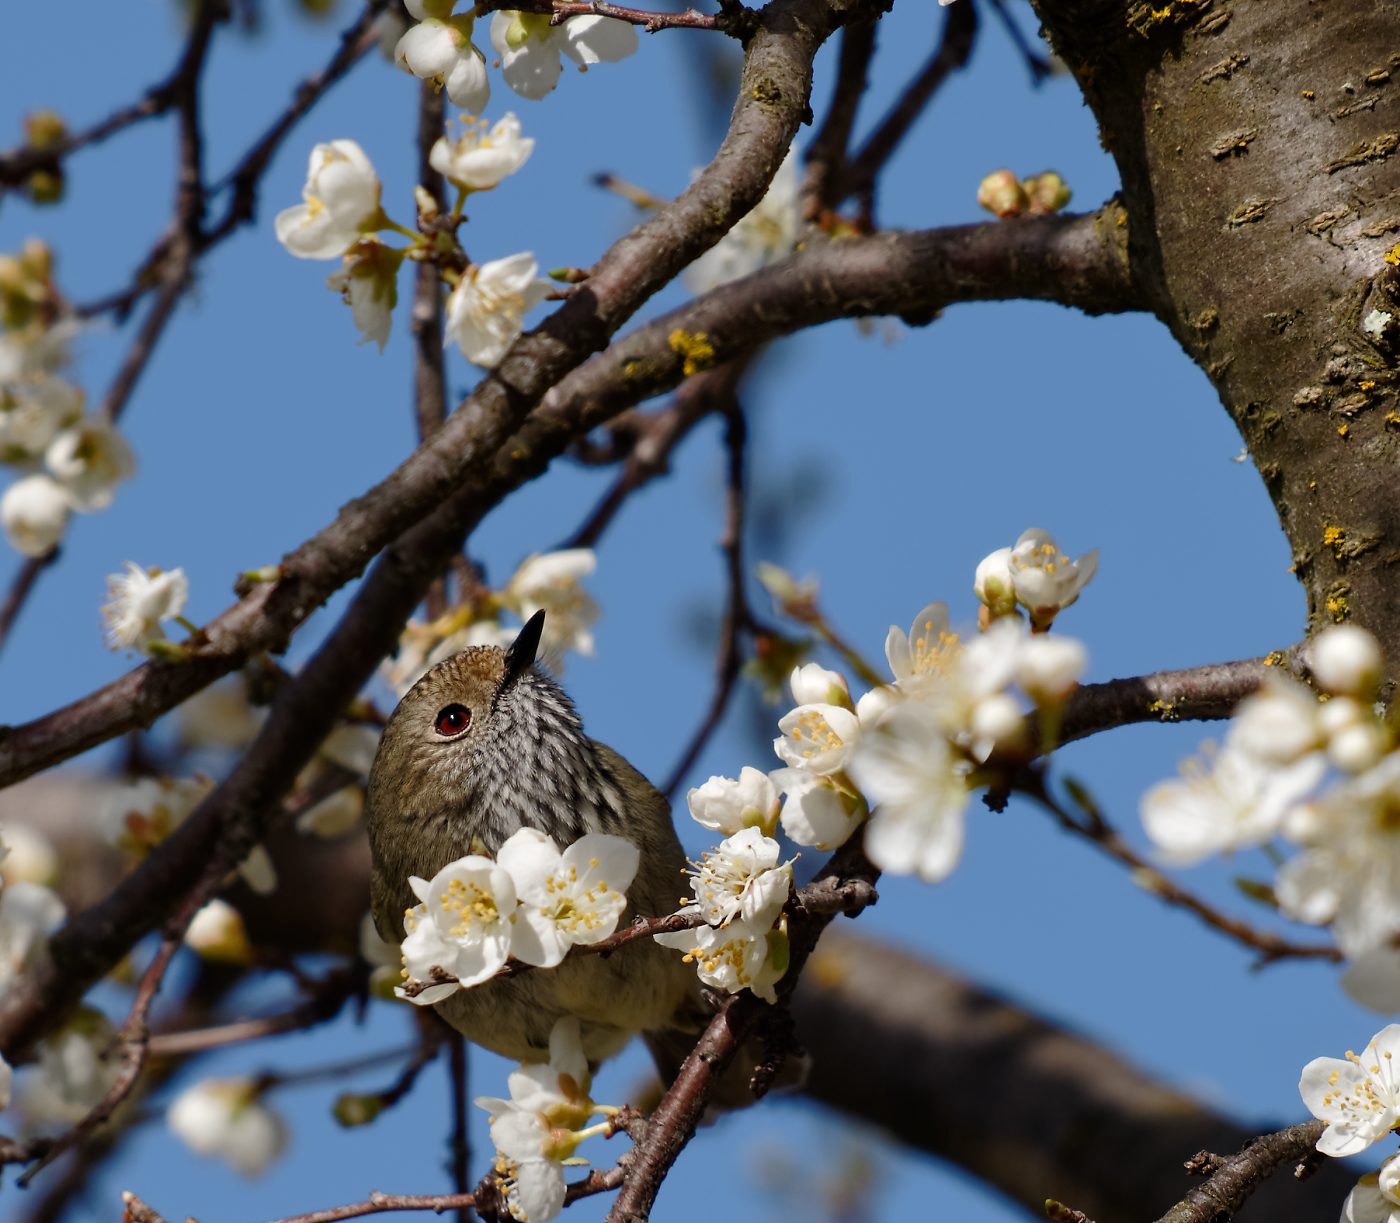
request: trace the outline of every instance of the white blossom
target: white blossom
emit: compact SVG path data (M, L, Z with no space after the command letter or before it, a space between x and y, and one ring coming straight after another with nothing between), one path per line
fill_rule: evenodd
M1375 1035L1359 1056L1348 1050L1345 1060L1328 1057L1316 1058L1303 1069L1298 1087L1304 1103L1314 1116L1329 1123L1315 1146L1325 1155L1340 1157L1355 1154L1384 1137L1400 1119L1400 1088L1393 1059L1400 1046L1400 1024L1390 1024Z
M592 627L599 615L599 606L583 587L582 580L595 570L596 558L592 549L580 548L533 555L521 563L502 592L503 599L526 621L541 609L546 612L542 641L545 648L558 651L573 650L586 656L594 652Z
M179 731L183 743L192 748L243 748L252 742L263 720L263 711L254 709L249 700L247 690L241 680L236 679L231 682L217 683L205 688L178 707Z
M352 310L353 321L360 334L360 343L375 343L382 353L391 332L393 311L397 303L397 274L404 256L402 251L388 247L375 236L358 239L345 253L342 269L327 277L327 287L339 293Z
M450 8L440 16L431 14L431 7L415 3L409 6L414 16L424 15L403 33L393 50L396 65L420 79L434 81L445 89L453 105L473 115L480 115L489 101L490 87L483 55L472 42L474 18L471 14L450 15Z
M851 763L851 773L873 809L865 834L866 852L875 864L894 874L916 874L933 883L949 875L962 854L964 814L968 796L967 767L953 752L935 712L923 703L907 703L896 708L872 733L864 738Z
M738 779L712 775L701 787L692 788L687 795L687 805L693 819L702 826L729 835L750 826L770 836L776 827L779 806L778 793L768 775L751 766L743 766Z
M523 331L523 315L546 297L552 287L550 282L537 277L537 266L533 253L524 252L501 259L468 267L447 300L445 344L455 341L467 359L485 368L496 366Z
M941 601L929 604L917 614L908 634L894 625L890 625L885 644L886 659L896 683L906 693L917 696L925 694L947 673L960 650L960 637L950 629L947 605Z
M1073 561L1060 552L1052 536L1041 528L1032 528L1023 532L1012 549L1008 562L1017 601L1030 612L1033 625L1046 628L1058 613L1074 603L1097 570L1098 553L1095 549Z
M242 917L236 908L220 898L215 898L203 906L192 918L184 934L184 943L204 959L214 962L247 966L252 963L253 953L247 930Z
M378 727L362 723L350 723L346 722L336 727L317 749L317 755L346 770L364 778L368 777L378 750L381 732Z
M1265 843L1280 831L1285 814L1320 782L1326 766L1325 759L1315 752L1288 766L1261 760L1228 744L1217 752L1209 747L1203 760L1188 760L1181 765L1181 780L1159 783L1142 798L1140 808L1145 830L1167 861L1179 865L1191 865L1213 854Z
M802 768L786 768L773 771L769 778L786 796L779 816L784 833L796 844L826 850L837 848L845 842L865 818L866 808L862 799L835 786L829 778L817 776Z
M82 416L84 396L80 389L57 377L45 376L32 380L0 384L0 461L15 463L31 462L40 458L58 432L76 422Z
M1087 652L1081 642L1060 635L1032 634L1025 639L1017 655L1015 672L1016 682L1038 707L1055 706L1067 699L1077 685L1087 665Z
M722 841L717 848L704 854L692 875L691 887L702 916L709 925L724 926L738 918L760 927L771 926L786 902L792 886L792 864L779 862L781 851L778 843L754 827L742 829Z
M256 1176L266 1170L286 1148L287 1134L283 1120L262 1102L256 1083L250 1078L200 1080L184 1090L171 1104L167 1113L167 1122L173 1132L196 1153L221 1158L244 1176Z
M121 1072L122 1063L114 1048L115 1031L104 1015L89 1008L81 1008L63 1028L46 1038L39 1044L37 1065L25 1080L21 1091L20 1105L27 1125L40 1130L62 1129L80 1122L106 1094Z
M1291 763L1322 745L1322 729L1319 722L1319 704L1312 692L1290 677L1269 672L1259 689L1239 704L1232 715L1226 739L1227 745L1262 762L1283 765Z
M501 58L502 73L507 84L521 96L536 100L544 97L556 87L561 71L560 54L567 56L582 68L600 62L616 62L634 53L638 45L638 37L633 25L609 18L587 15L569 18L558 25L552 25L550 15L501 10L493 13L490 32L491 43Z
M339 789L298 815L295 822L295 829L300 835L311 835L329 840L346 835L359 824L363 812L364 793L360 786L352 783Z
M506 177L518 171L529 157L535 145L534 138L522 138L520 122L513 113L507 113L490 128L481 120L464 124L459 138L455 142L441 136L430 150L430 164L447 179L460 187L478 191L493 189Z
M771 921L765 925L747 922L739 918L721 929L705 924L689 930L652 936L657 943L683 951L686 960L695 963L701 982L734 994L747 987L759 997L770 1002L776 1001L775 985L787 969L787 937L784 929L770 930Z
M778 725L782 735L773 741L775 752L788 765L805 769L817 775L829 775L845 768L860 734L860 724L855 712L832 704L817 703L799 706L781 718Z
M57 878L59 859L53 844L45 834L29 825L13 823L3 828L3 846L0 850L0 873L5 884L24 882L51 886Z
M1383 675L1384 662L1379 645L1374 636L1357 625L1341 624L1324 629L1312 642L1310 662L1314 677L1320 686L1331 694L1370 699Z
M293 256L310 259L337 259L365 232L373 228L380 213L380 183L370 161L358 143L352 140L342 139L316 145L311 152L302 203L279 212L274 223L277 238Z
M422 903L406 912L404 923L407 936L402 945L403 963L410 980L431 981L433 968L440 968L457 979L457 984L439 982L411 999L420 1006L441 1000L459 987L469 987L494 976L509 956L517 900L511 874L490 859L479 855L468 855L443 867L429 882L414 876L408 882Z
M519 1223L544 1223L560 1214L566 1198L566 1186L562 1164L554 1159L539 1158L516 1161L500 1153L494 1166L498 1185L508 1212Z
M128 560L125 574L110 575L107 579L108 598L101 607L109 647L115 650L126 649L147 650L153 642L166 640L166 635L161 625L163 621L175 619L183 612L188 596L188 580L182 568L164 571L157 567L144 568Z
M639 862L639 849L621 837L597 833L586 834L561 852L549 837L533 829L521 828L501 846L496 863L510 874L520 906L515 922L509 951L517 958L539 967L552 968L561 962L572 945L596 943L614 932L627 902L625 893L635 876Z
M1305 848L1282 866L1275 888L1281 911L1295 919L1312 924L1331 923L1339 947L1352 959L1388 940L1400 927L1400 841L1394 832L1400 806L1400 753L1391 753L1371 769L1332 788L1316 800L1290 809L1283 825L1284 835Z
M1400 1223L1400 1156L1394 1156L1376 1172L1364 1175L1349 1194L1343 1205L1340 1223Z
M0 892L0 991L29 966L51 935L64 921L66 914L65 906L55 893L41 884L23 881L7 882Z
M119 848L138 856L143 855L166 838L174 828L180 825L214 786L207 777L197 776L189 779L157 778L141 778L114 789L107 802L104 822L108 838Z
M134 475L136 468L135 455L111 422L100 416L89 416L55 436L45 451L44 462L50 474L64 488L74 509L89 511L106 508L112 501L118 484Z
M802 223L799 191L798 154L793 148L779 166L765 194L755 207L735 224L718 242L690 265L685 274L685 282L694 294L703 293L752 273L791 254L801 234Z
M71 501L64 489L46 473L35 473L14 481L0 499L0 522L12 547L21 554L31 557L43 557L53 550L61 540L71 512Z

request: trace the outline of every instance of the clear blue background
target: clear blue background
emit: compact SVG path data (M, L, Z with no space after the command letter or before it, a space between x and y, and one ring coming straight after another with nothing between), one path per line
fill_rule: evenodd
M1305 606L1262 484L1206 380L1151 318L1091 319L1050 305L957 305L928 328L830 326L776 346L749 385L754 496L786 514L765 558L821 578L824 604L846 633L877 660L886 630L937 597L970 622L974 564L1032 524L1050 528L1070 553L1101 549L1100 575L1060 626L1088 643L1094 680L1261 653L1300 637ZM309 149L320 139L357 138L379 169L390 214L412 219L414 83L372 56L295 131L265 178L258 221L207 258L122 420L142 469L107 512L75 520L58 570L45 574L0 661L0 721L27 720L124 672L131 662L103 649L98 613L105 577L127 560L187 569L195 622L226 607L236 572L276 560L411 450L410 355L402 307L386 354L355 345L349 313L323 285L332 265L293 261L272 238L271 216L298 199ZM1381 1023L1341 997L1332 968L1285 964L1252 974L1248 954L1138 890L1126 874L1022 804L994 817L973 804L965 862L941 887L890 878L862 928L915 948L1093 1037L1241 1119L1300 1120L1296 1075L1307 1059L1362 1044ZM567 683L594 733L656 777L666 774L709 701L713 630L722 597L720 432L710 422L677 455L672 476L635 497L602 542L594 588L604 607L594 659L569 661ZM634 220L630 206L588 184L603 169L670 195L714 149L729 103L697 102L705 33L661 32L625 63L565 74L557 93L540 104L515 98L495 76L490 118L513 108L539 144L524 171L472 205L465 241L478 260L532 248L543 266L587 265ZM446 1079L431 1073L406 1102L363 1131L334 1131L327 1112L341 1082L276 1094L295 1131L288 1156L255 1183L186 1152L158 1123L145 1126L106 1167L77 1218L110 1219L127 1187L170 1215L218 1223L293 1213L385 1191L445 1192ZM885 177L879 219L888 226L921 227L977 220L976 184L991 169L1060 170L1086 209L1112 194L1117 178L1073 82L1060 76L1032 92L1021 61L988 13L971 69L950 81ZM181 20L172 2L78 3L8 7L0 95L0 145L17 142L22 112L46 104L82 126L155 81L179 55ZM143 125L71 160L67 203L38 211L11 195L0 206L0 251L38 234L58 249L60 286L79 302L121 287L169 215L175 133L169 121ZM702 1132L662 1191L659 1219L709 1218L720 1193L736 1220L763 1220L821 1206L774 1190L778 1164L815 1179L875 1136L801 1103L771 1103ZM262 36L219 32L206 88L207 169L216 179L284 104L295 81L327 59L351 6L317 23L272 0ZM1060 768L1087 780L1112 818L1138 843L1137 797L1200 742L1200 726L1123 729L1063 752ZM472 551L502 580L522 556L567 538L612 476L563 466L490 517ZM1025 1217L993 1193L922 1157L883 1147L869 1214L993 1223ZM299 1067L407 1041L407 1016L383 1004L368 1019L205 1059L198 1074ZM943 15L929 0L903 0L885 20L860 130L867 131L931 48ZM775 709L750 717L741 704L697 764L691 783L753 763L767 768ZM97 403L128 336L97 328L82 339L76 373ZM1194 870L1189 881L1236 909L1230 875L1270 870L1251 858ZM642 1068L635 1055L602 1078L599 1098L621 1097ZM500 1092L506 1066L474 1054L473 1092ZM824 113L835 59L834 41L819 59L814 111ZM299 658L345 601L342 594L296 639ZM453 350L448 369L454 395L477 376ZM601 1200L572 1208L569 1218L600 1218ZM373 1089L393 1077L383 1068L356 1080ZM7 1185L0 1218L22 1204ZM487 1138L476 1126L477 1174ZM1 556L0 583L19 566Z

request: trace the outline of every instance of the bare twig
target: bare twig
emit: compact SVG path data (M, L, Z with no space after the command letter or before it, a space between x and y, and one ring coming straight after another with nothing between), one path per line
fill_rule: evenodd
M725 523L720 545L725 559L727 598L720 629L713 695L707 711L662 788L662 792L671 800L721 722L728 707L743 660L741 634L752 630L754 621L745 592L746 571L743 561L743 533L745 513L745 454L747 430L742 410L736 399L726 413L725 447L728 460L725 499Z
M804 218L809 222L816 221L822 213L835 208L844 197L841 186L847 167L848 148L860 100L866 90L869 66L875 47L877 23L872 20L849 25L843 30L833 96L822 125L804 150L807 169L802 192Z
M459 1195L466 1196L470 1183L469 1103L468 1058L465 1038L454 1030L446 1035L446 1044L450 1063L452 1128L449 1140L449 1168L453 1184ZM458 1223L469 1223L473 1217L473 1207L464 1203L457 1208Z
M1209 1180L1193 1189L1161 1218L1157 1223L1220 1223L1233 1217L1261 1182L1284 1164L1298 1161L1313 1153L1317 1141L1325 1127L1325 1121L1313 1120L1253 1140L1234 1156L1217 1160Z
M165 1218L135 1194L129 1191L125 1191L121 1194L124 1206L123 1223L168 1223Z
M851 159L848 171L842 181L843 198L854 195L860 200L863 228L873 228L873 197L876 179L943 83L954 72L964 67L970 58L978 30L977 9L973 4L955 4L947 9L941 36L935 51L861 148Z
M4 645L16 620L28 597L31 589L42 572L58 558L58 552L57 548L44 556L26 559L15 577L0 609L0 649Z
M1022 57L1030 76L1032 85L1037 86L1053 73L1051 61L1032 46L1021 29L1013 14L1009 11L1004 0L990 0L991 8L1005 29L1010 39Z
M396 1211L430 1211L437 1213L474 1207L475 1195L468 1193L429 1195L393 1195L374 1192L365 1200L339 1207L283 1218L273 1223L339 1223L343 1220ZM616 1188L622 1182L623 1174L619 1167L603 1172L595 1172L585 1179L568 1186L565 1199L566 1204Z
M1034 799L1055 817L1061 827L1082 837L1106 854L1129 868L1138 884L1167 903L1191 912L1205 924L1259 953L1259 963L1265 964L1284 959L1320 959L1339 963L1343 958L1339 948L1330 944L1303 944L1295 943L1223 913L1172 881L1133 849L1097 812L1076 815L1049 791L1040 772L1027 770L1014 781L1012 788Z

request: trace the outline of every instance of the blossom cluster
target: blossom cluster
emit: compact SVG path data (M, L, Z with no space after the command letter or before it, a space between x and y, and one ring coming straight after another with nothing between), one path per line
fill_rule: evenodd
M582 1047L579 1020L571 1016L558 1019L551 1030L548 1063L522 1064L508 1077L509 1098L479 1097L474 1102L490 1114L490 1136L497 1153L494 1167L505 1203L512 1217L524 1223L543 1223L559 1214L565 1199L564 1163L579 1162L574 1153L585 1138L611 1130L608 1120L588 1128L585 1123L596 1114L611 1118L619 1109L595 1103L590 1096L591 1076Z
M349 305L362 342L375 342L382 351L388 340L397 299L397 275L405 259L435 263L451 290L446 303L447 343L455 341L468 360L488 368L498 364L523 329L524 314L546 296L551 282L537 277L535 258L527 252L479 264L461 258L455 251L455 231L464 219L462 209L469 193L492 189L522 166L532 152L534 141L521 137L519 121L509 113L491 127L482 122L467 123L456 141L441 136L430 152L431 163L457 187L458 197L452 212L443 217L434 198L420 187L416 192L419 229L413 230L392 220L382 207L380 179L359 143L345 138L315 145L311 152L302 203L282 210L273 222L277 238L293 256L308 259L340 259L342 267L326 281ZM382 230L403 234L412 240L407 247L391 247L378 236Z
M430 881L411 876L409 882L420 903L404 913L403 979L417 984L416 989L396 991L418 1005L429 1005L492 978L511 957L542 969L557 966L573 945L596 943L612 934L627 904L626 895L639 864L639 850L624 838L590 832L562 850L546 834L523 827L502 845L495 859L482 854L469 854L444 866ZM443 974L451 975L452 981L437 980Z
M562 666L564 650L590 656L594 648L592 629L600 608L582 586L582 580L593 572L597 561L592 550L580 548L533 555L525 559L501 590L480 591L470 602L452 610L430 624L410 620L404 632L397 656L384 669L384 678L400 697L431 667L466 648L477 645L509 646L519 629L501 622L500 615L508 613L523 623L540 610L547 612L541 644L556 670Z
M1237 707L1219 747L1207 743L1202 758L1184 763L1181 780L1158 784L1141 802L1145 829L1167 859L1183 866L1216 854L1269 843L1280 837L1297 851L1281 865L1272 892L1282 913L1300 922L1331 926L1337 944L1351 962L1342 979L1343 987L1362 1004L1384 1012L1400 1008L1400 952L1393 943L1400 926L1400 848L1394 833L1400 802L1400 740L1375 705L1384 664L1377 641L1359 627L1341 624L1321 632L1311 644L1311 674L1323 697L1283 673L1270 674L1260 689Z
M93 512L111 505L117 485L135 473L135 456L107 417L86 412L83 391L59 375L70 361L70 344L76 327L62 312L61 298L53 283L53 257L46 244L31 239L17 255L0 255L0 460L15 470L17 477L0 498L0 521L10 545L25 556L44 557L59 545L73 511Z
M1044 531L1034 529L978 566L977 591L986 611L983 631L966 643L951 629L946 604L931 603L918 614L908 632L892 625L884 647L892 679L853 700L846 677L813 662L795 667L789 680L795 706L779 720L774 750L784 766L767 774L749 765L736 778L714 777L688 793L689 812L701 825L727 835L717 850L703 857L692 882L704 926L656 939L686 952L707 984L733 992L745 987L770 1000L786 966L786 934L781 913L791 880L790 864L779 864L778 828L797 845L833 850L864 824L865 852L881 870L937 881L947 876L962 855L964 814L971 788L990 780L999 761L1025 761L1035 749L1026 706L1039 715L1042 750L1052 741L1058 712L1077 683L1087 658L1079 642L1045 633L1059 610L1074 602L1094 571L1096 554L1069 562ZM808 616L815 592L770 569L765 577L783 606ZM1033 633L1016 612L1017 600L1027 607Z

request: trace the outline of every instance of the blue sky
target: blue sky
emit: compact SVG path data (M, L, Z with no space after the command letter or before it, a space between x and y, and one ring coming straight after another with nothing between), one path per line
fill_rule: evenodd
M821 577L824 604L846 634L877 660L886 630L937 597L970 622L975 563L1034 524L1050 529L1070 553L1100 548L1099 576L1060 626L1088 643L1093 680L1262 653L1301 636L1305 606L1264 488L1206 380L1158 323L1146 317L1090 318L1047 304L957 305L929 327L831 325L775 346L747 387L754 494L789 510L778 552L750 555ZM308 153L315 141L354 137L375 161L391 215L411 217L413 84L382 60L370 59L295 131L265 178L258 222L208 258L122 420L142 469L109 511L76 520L57 571L46 574L0 661L0 721L21 721L83 694L131 665L103 648L97 612L106 576L127 560L187 569L196 622L224 608L236 572L276 560L411 450L410 353L402 309L386 353L355 345L349 313L323 285L331 266L291 260L271 236L271 216L298 199ZM888 879L861 927L909 946L1086 1033L1239 1118L1300 1119L1297 1072L1313 1056L1359 1046L1381 1023L1342 998L1330 967L1285 964L1254 974L1244 952L1166 909L1036 810L1016 803L999 816L972 809L965 862L942 886ZM636 496L600 544L594 589L603 606L594 659L570 661L565 681L592 731L655 778L667 773L709 700L711 630L722 599L720 428L710 422L677 455L672 476ZM634 218L630 205L589 185L601 170L674 194L714 149L720 128L690 99L697 32L661 32L625 63L565 74L556 95L536 104L513 97L496 76L490 118L513 108L538 146L522 173L472 205L466 239L479 260L532 248L543 267L589 264ZM340 1082L278 1094L295 1131L288 1157L252 1184L184 1150L155 1122L103 1171L80 1219L110 1219L118 1189L133 1188L166 1213L217 1223L292 1213L382 1190L443 1191L444 1081L429 1074L411 1098L365 1131L332 1132L327 1113ZM880 216L887 226L922 227L979 220L975 188L987 171L1058 169L1086 209L1112 194L1117 176L1072 81L1054 78L1035 92L1000 27L987 20L972 67L949 83L883 181ZM17 141L23 111L47 104L82 126L157 79L177 55L181 30L171 0L112 5L81 0L64 11L83 36L57 42L48 6L20 5L5 15L10 56L0 87L1 144ZM155 122L74 158L65 205L39 211L12 197L0 204L0 251L38 234L58 250L60 285L77 301L121 286L168 216L174 132ZM773 1150L814 1171L866 1134L799 1103L777 1103L701 1133L662 1192L659 1219L702 1218L709 1194L724 1192L737 1221L784 1217L784 1203L759 1189L753 1170ZM317 24L272 0L261 37L220 33L208 78L208 167L216 178L281 107L296 79L325 60L352 6ZM1057 767L1084 780L1138 845L1137 797L1210 733L1199 726L1127 728L1065 751ZM489 574L502 580L522 557L569 535L611 476L564 466L493 513L472 543ZM952 1169L887 1148L873 1211L996 1223L1024 1216ZM368 1018L208 1059L200 1073L236 1073L353 1056L407 1040L406 1015L382 1004ZM942 14L932 4L903 0L880 25L880 50L859 130L867 131L931 47ZM707 748L689 784L751 764L771 768L767 731L737 713ZM82 339L75 374L98 400L127 334L97 328ZM1190 872L1191 883L1235 908L1231 876L1270 868L1244 857ZM473 1057L474 1090L498 1093L507 1067L485 1054ZM299 634L290 657L302 657L345 600L340 595ZM834 44L820 58L813 106L819 116L831 89ZM621 1095L641 1067L634 1055L601 1081ZM462 393L477 375L453 352L448 383ZM1218 1004L1202 1009L1174 987L1188 978ZM654 300L649 313L683 300L677 287ZM601 1218L597 1202L567 1217ZM19 565L0 555L0 583ZM390 1069L357 1080L382 1087Z

